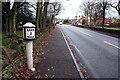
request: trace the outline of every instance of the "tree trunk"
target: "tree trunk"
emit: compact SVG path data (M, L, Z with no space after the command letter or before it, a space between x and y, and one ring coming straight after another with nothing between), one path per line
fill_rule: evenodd
M13 30L12 25L13 27L12 22L12 15L10 15L9 20L9 34L12 35L13 34Z
M53 25L54 15L52 15L51 21L51 25L52 23Z
M90 26L92 26L92 7L90 7Z
M120 17L120 10L118 10L118 13Z
M39 23L39 24L41 32L42 32L42 2L40 2L40 13L39 20L40 18Z
M8 20L9 20L7 16L6 17L6 24L5 22L6 26L5 24L6 30L7 34L9 31L8 32L9 28L9 25Z
M17 5L15 5L15 7L13 15L13 34L16 34L16 21L17 9Z
M36 24L37 32L39 29L39 20L40 16L39 18L40 14L40 1L38 0L37 4L37 8L36 19Z
M9 30L10 32L9 31L10 35L16 35L16 22L17 10L17 2L14 2L13 8L11 9L9 17Z
M44 6L43 17L43 34L46 30L46 26L47 14L47 7L49 3L50 2L44 2Z
M106 6L104 6L103 9L103 16L102 27L104 29L105 17L105 12Z
M91 12L90 15L90 26L91 26L92 14Z

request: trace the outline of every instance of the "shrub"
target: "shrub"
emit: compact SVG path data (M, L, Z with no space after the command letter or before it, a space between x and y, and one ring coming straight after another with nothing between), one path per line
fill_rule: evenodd
M82 23L82 25L85 25L86 24L86 20L83 20Z
M67 19L63 21L64 24L69 23L69 20Z

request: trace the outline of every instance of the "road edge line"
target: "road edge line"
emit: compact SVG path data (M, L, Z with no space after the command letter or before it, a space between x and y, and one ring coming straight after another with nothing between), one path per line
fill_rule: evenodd
M64 39L68 49L72 57L74 63L76 67L79 74L80 78L82 78L82 80L84 80L84 77L78 65L76 60L70 47L66 38L65 37L64 33L60 30Z

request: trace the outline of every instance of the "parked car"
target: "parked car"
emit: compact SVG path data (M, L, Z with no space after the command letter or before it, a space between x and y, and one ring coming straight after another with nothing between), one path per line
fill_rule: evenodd
M60 21L59 24L62 25L62 21Z

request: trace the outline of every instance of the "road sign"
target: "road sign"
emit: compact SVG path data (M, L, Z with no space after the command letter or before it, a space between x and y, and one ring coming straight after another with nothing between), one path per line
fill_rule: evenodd
M26 39L35 39L35 28L27 28L26 31Z
M54 10L54 5L51 3L50 2L47 8L47 12L48 16L50 16L55 14L55 10L54 12L55 8Z
M54 5L51 3L50 3L47 8L47 11L50 12L54 12Z
M33 25L33 24L28 22L28 24L27 22L24 26L23 24L23 34L24 32L23 36L24 40L34 40L35 38L35 25Z

